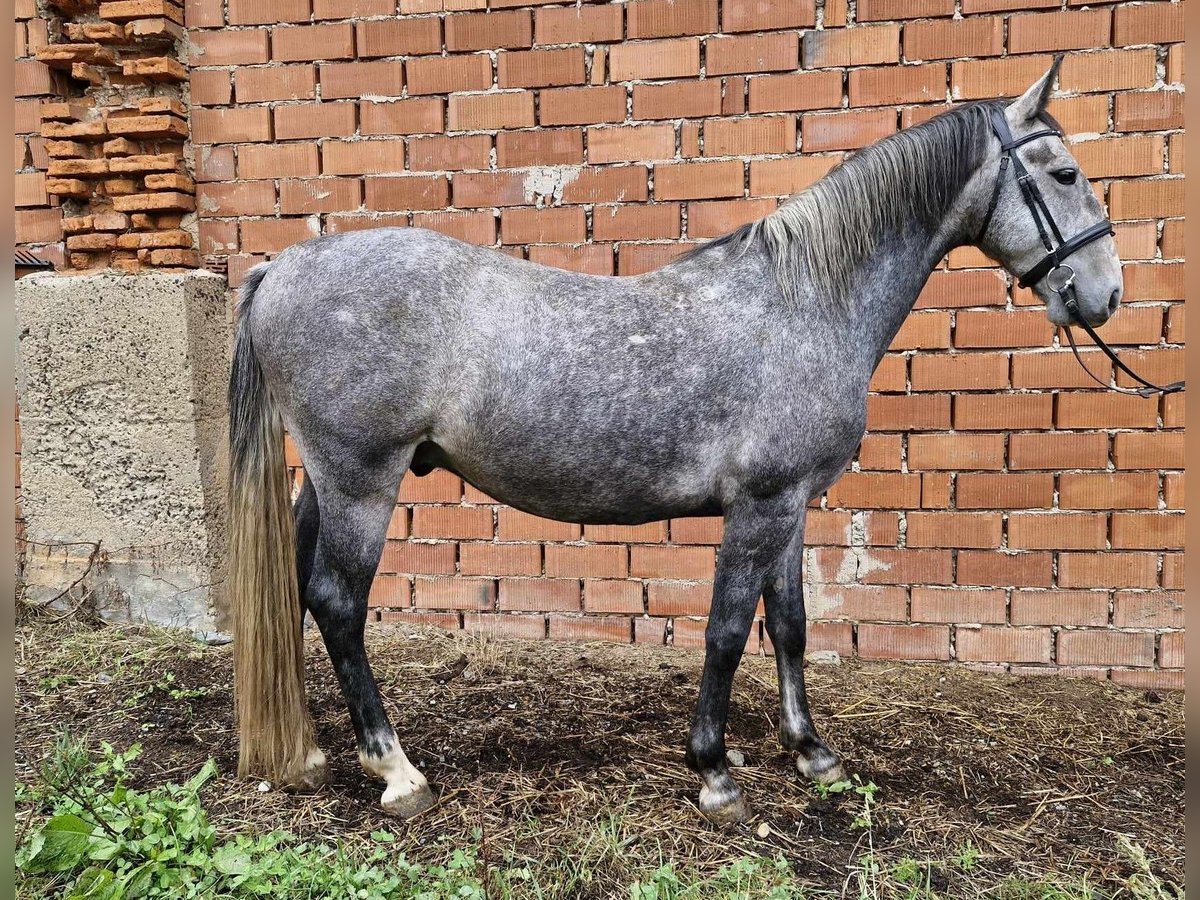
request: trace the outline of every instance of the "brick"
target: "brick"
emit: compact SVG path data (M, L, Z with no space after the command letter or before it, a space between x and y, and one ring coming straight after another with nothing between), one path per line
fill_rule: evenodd
M1109 345L1133 344L1155 344L1160 341L1163 327L1163 310L1159 307L1126 307L1101 328L1096 330ZM1076 333L1076 340L1082 346L1090 346L1093 342L1086 333Z
M1004 388L1009 385L1009 355L1002 353L966 353L938 354L930 353L914 355L912 362L911 381L913 391L952 390L980 390Z
M229 25L249 25L272 24L283 22L307 22L311 15L311 0L228 0L227 16Z
M911 313L902 323L900 328L889 346L889 350L895 352L914 349L948 349L950 341L951 321L949 313L938 311Z
M285 179L280 182L279 204L281 213L286 215L344 211L358 208L362 201L362 186L360 180L341 178L320 178L316 179Z
M1103 554L1091 553L1060 553L1058 576L1059 584L1064 587L1147 588L1157 586L1157 557L1154 553L1120 552L1111 551Z
M807 114L802 119L802 149L806 153L860 148L896 132L896 112L889 108L879 108L820 114Z
M863 624L858 628L858 648L860 656L870 659L948 660L950 656L949 628L943 626Z
M517 167L583 164L584 156L583 133L579 128L561 128L557 129L541 129L534 131L521 131L501 132L496 139L497 163L501 168Z
M395 0L313 0L313 16L317 19L337 19L379 16L390 16L396 13L396 5Z
M458 14L445 16L446 49L452 52L526 48L533 44L533 30L532 17L530 11L520 11Z
M454 578L418 578L414 580L414 605L419 608L452 609L494 609L496 600L496 590L495 583L492 579L453 577Z
M356 130L356 103L340 102L303 104L279 106L274 109L274 129L276 139L281 140L345 136L354 134Z
M1017 553L989 550L960 550L958 554L956 580L959 585L1034 587L1049 587L1052 579L1052 554L1045 552L1023 552Z
M1009 442L1009 467L1015 470L1041 469L1058 470L1065 468L1105 468L1108 460L1108 436L1103 434L1090 434L1029 433L1011 435Z
M585 168L578 170L575 178L564 185L562 199L564 203L617 202L641 202L648 199L648 170L643 166L624 166L620 167Z
M661 203L649 205L624 204L617 206L597 206L593 211L593 239L598 240L650 240L677 239L680 234L680 206L676 203Z
M351 23L270 28L271 42L271 59L283 61L306 61L350 58L354 57L354 35Z
M795 156L786 159L754 160L750 161L750 195L755 196L785 196L800 192L820 179L842 159L840 154L826 156Z
M232 102L233 93L231 73L225 70L205 69L193 69L190 74L190 87L192 103L199 105L226 105Z
M1103 626L1108 623L1108 598L1106 593L1090 591L1065 591L1056 589L1052 591L1012 591L1010 618L1013 625L1058 625Z
M796 126L794 116L763 116L754 118L716 119L707 121L704 126L705 140L704 155L709 156L744 156L794 152L796 148Z
M462 208L479 207L498 207L522 205L526 203L524 183L527 173L515 172L482 172L480 173L458 174L453 175L453 188L454 206Z
M1011 53L1052 52L1074 49L1090 49L1107 46L1111 29L1111 12L1107 9L1014 15L1009 20L1009 49Z
M1112 182L1110 187L1109 210L1114 220L1154 218L1183 215L1184 190L1185 182L1179 178ZM1121 97L1142 95L1118 94L1118 104Z
M700 71L700 42L692 37L683 39L641 42L627 42L615 45L611 48L608 58L611 81L625 81L663 79L698 75Z
M327 175L383 174L403 171L405 157L403 140L365 140L345 142L333 140L321 143L321 158L322 172Z
M499 582L498 607L503 610L556 611L577 611L581 609L580 596L580 585L579 580L535 578L502 578Z
M1157 79L1155 49L1140 50L1106 50L1093 53L1068 55L1064 60L1060 76L1060 88L1065 91L1092 92L1153 87Z
M474 633L511 639L530 640L539 640L546 638L546 625L545 616L505 613L478 613L464 612L463 617L464 630Z
M712 584L692 584L673 582L660 582L650 581L647 586L647 608L650 615L661 615L665 616L708 615L712 597Z
M1185 455L1184 435L1180 433L1151 433L1123 432L1115 435L1113 446L1113 461L1118 469L1180 469L1184 467Z
M295 243L317 236L319 232L316 221L310 218L276 219L245 220L240 223L241 232L240 243L243 251L253 253L276 253Z
M1123 5L1116 7L1113 26L1113 44L1118 45L1154 44L1184 41L1184 8L1174 3L1161 2Z
M444 176L406 175L402 176L374 176L366 178L365 205L370 210L412 210L439 209L449 204L449 182Z
M675 155L675 133L673 125L633 125L587 129L588 161L594 163L664 159L672 159Z
M816 71L781 75L769 75L751 78L749 82L749 112L793 111L840 108L842 95L842 77L840 72L828 71ZM635 114L637 91L635 87Z
M989 661L1023 663L1051 663L1053 634L1050 628L1018 628L990 627L970 628L961 626L956 629L955 649L957 658L964 661Z
M321 97L326 100L340 98L358 98L364 95L383 96L398 96L404 88L403 65L397 61L360 62L324 64L320 66Z
M493 144L492 137L485 135L413 137L408 142L409 168L415 171L445 171L469 169L484 169L488 167Z
M452 543L440 543L432 544L390 540L386 542L379 571L409 574L454 574L456 570L456 545Z
M856 69L850 72L848 82L849 101L851 106L876 106L905 103L922 103L945 100L947 88L947 70L943 63Z
M1082 170L1092 179L1161 174L1164 155L1164 144L1162 136L1126 135L1072 144L1071 150Z
M1126 264L1123 268L1123 276L1125 287L1125 296L1130 300L1184 300L1184 284L1183 273L1184 267L1182 263L1146 263L1144 264Z
M661 200L683 200L741 196L743 191L743 164L737 160L659 164L655 166L655 197Z
M940 16L950 16L954 14L954 0L860 0L860 5L857 11L857 22L881 21L908 18L922 18Z
M238 177L248 179L255 179L312 176L319 174L318 152L315 144L263 144L242 146L238 152Z
M1159 664L1165 668L1183 668L1185 664L1185 643L1183 633L1176 632L1162 635L1161 639L1160 656Z
M744 224L763 218L775 210L777 204L772 200L752 200L749 199L690 203L688 210L688 229L690 237L716 237L732 231Z
M1061 631L1058 636L1057 662L1062 665L1152 665L1154 660L1154 635L1146 633L1131 633L1103 630L1084 630L1080 631Z
M216 66L249 65L265 63L269 58L267 29L241 29L217 31L190 31L187 39L195 51L190 61L193 66Z
M1054 327L1041 311L966 310L957 313L954 332L955 347L966 348L1040 347L1049 345L1053 337Z
M630 574L634 577L697 580L712 580L715 558L713 549L708 547L661 547L650 545L633 545L631 549Z
M1059 505L1065 509L1153 509L1157 507L1158 493L1158 475L1152 472L1140 473L1123 472L1119 473L1064 473L1059 480Z
M1019 96L1049 69L1051 58L1047 56L1016 56L999 59L988 59L956 61L951 64L951 96L957 100L982 99Z
M796 68L799 51L799 38L794 32L710 38L706 41L706 74L713 75L778 71L788 71Z
M963 19L909 23L904 26L903 37L904 56L908 60L927 60L972 57L999 56L1004 50L1004 21L1002 17L972 17Z
M963 623L996 624L1005 622L1007 611L1005 592L1001 590L942 588L934 588L916 586L912 587L911 618L915 622L944 623L948 624Z
M467 95L455 94L450 97L449 108L449 125L451 130L496 130L510 128L532 127L534 123L534 95L527 91L511 91L498 93Z
M633 116L639 119L661 119L694 118L720 114L722 93L720 79L706 79L699 81L685 81L662 84L638 84L633 86Z
M541 125L574 125L624 121L626 113L626 92L623 86L611 85L607 86L551 89L541 91L539 97L539 117Z
M678 243L666 244L626 244L621 248L618 275L635 275L658 269L681 256L698 244Z
M718 17L717 0L631 0L626 4L627 36L632 39L706 34L718 31Z
M901 30L899 25L881 25L844 29L829 29L805 32L803 44L803 61L805 68L815 68L872 65L898 62Z
M623 39L623 12L620 4L609 5L540 9L535 12L535 33L537 44L567 44L617 42Z
M917 470L932 469L959 470L981 469L998 470L1004 466L1004 440L1002 435L980 434L911 434L908 439L908 462L910 467Z
M1017 9L1040 8L1049 7L1058 8L1061 4L1056 0L963 0L962 9L963 14L972 14L980 12L992 12Z
M1182 549L1184 545L1184 516L1176 513L1156 512L1148 513L1125 513L1117 512L1112 515L1112 546L1116 549Z
M360 58L391 56L413 56L439 53L442 48L441 23L438 17L401 17L382 20L362 21L356 23L357 51Z
M492 512L490 508L482 507L436 507L418 506L412 510L412 532L415 537L436 537L466 540L471 539L490 539L492 535Z
M941 430L949 428L951 419L951 398L946 395L875 395L867 397L867 428L872 431Z
M560 49L520 51L503 51L498 54L498 83L501 88L522 87L539 87L585 83L585 58L582 46Z
M1158 418L1157 398L1144 398L1136 396L1113 394L1096 394L1088 392L1059 395L1056 416L1056 426L1063 429L1102 428L1154 428Z
M1113 625L1119 628L1129 627L1140 628L1183 628L1185 624L1184 598L1182 593L1172 592L1125 592L1117 591L1114 598Z
M528 249L528 257L529 261L557 268L589 274L604 275L614 275L613 249L610 244L593 244L575 246L534 245Z
M421 98L384 102L364 102L360 104L360 133L364 135L394 135L440 133L444 130L444 100L440 98Z
M505 244L548 243L582 243L586 237L586 224L584 210L578 207L542 208L528 208L504 209L501 214L501 242Z
M527 575L536 576L541 574L541 547L535 544L504 544L464 542L459 548L459 572L464 575ZM578 584L575 584L575 597L574 608L578 608ZM536 606L510 606L507 608L536 609ZM506 608L502 602L501 609Z
M241 181L232 183L199 184L197 188L196 202L200 216L240 216L271 215L275 213L276 192L272 181Z
M486 90L492 86L492 67L490 57L484 54L461 56L416 58L408 62L408 88L410 95L435 94L447 94L457 90Z
M1142 92L1118 93L1115 98L1114 130L1121 132L1177 129L1183 127L1183 95L1176 91L1151 91Z
M549 620L549 636L554 639L577 641L610 641L627 643L631 642L631 620L625 616L573 617L550 615Z
M1013 355L1012 382L1014 388L1068 388L1075 387L1090 388L1095 384L1069 351L1063 351ZM1111 374L1112 364L1099 352L1081 351L1081 357L1089 368L1099 378L1107 382ZM1081 395L1075 399L1090 403L1095 395Z
M664 520L637 525L585 525L584 530L584 540L593 543L661 543L667 541L667 524Z
M418 212L413 214L413 225L440 232L464 241L483 246L492 246L496 240L496 221L492 214L484 212L466 212L447 211L443 212L423 213Z
M954 397L953 418L955 428L969 430L1041 429L1050 427L1052 419L1053 397L1047 394L1009 395L983 395L965 394Z
M1013 549L1104 549L1107 541L1107 517L1100 514L1015 513L1009 514L1008 527L1008 546Z
M1184 229L1182 220L1174 220L1164 223L1160 248L1163 258L1170 259L1180 259L1184 257ZM1182 323L1183 307L1173 307L1168 313L1168 341L1173 342L1178 342L1172 333L1174 329L1172 319L1179 317L1180 334Z
M191 115L192 139L200 144L269 141L271 137L271 118L269 109L258 107L246 108L193 109Z
M956 495L958 509L1013 509L1050 507L1053 496L1053 476L1047 474L966 473L958 475Z
M920 507L920 476L913 474L891 473L851 473L843 475L827 492L829 506L849 508L916 509Z
M371 585L368 597L368 607L379 607L404 608L411 606L412 590L411 581L406 578L387 575L375 577Z
M265 68L239 68L234 75L235 89L238 103L253 103L267 101L309 99L315 98L316 74L312 65L291 65Z
M545 574L549 577L627 578L627 548L622 545L587 545L583 546L551 544L545 547Z
M915 548L928 547L956 547L989 548L1001 546L1002 521L999 513L919 512L912 512L907 515L908 530L906 546Z
M584 582L583 597L583 607L586 612L593 613L630 613L639 614L643 611L642 588L641 584L629 581L588 579Z

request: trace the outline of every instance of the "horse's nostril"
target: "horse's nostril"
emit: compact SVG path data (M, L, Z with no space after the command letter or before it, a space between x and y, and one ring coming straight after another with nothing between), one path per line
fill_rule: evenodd
M1121 288L1115 288L1111 294L1108 303L1108 310L1110 315L1116 312L1120 302L1122 294Z

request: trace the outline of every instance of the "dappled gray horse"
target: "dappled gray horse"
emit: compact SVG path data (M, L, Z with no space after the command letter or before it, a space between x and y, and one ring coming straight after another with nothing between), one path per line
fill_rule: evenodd
M626 278L588 276L536 265L417 228L383 229L311 239L250 270L243 288L231 386L232 574L241 770L302 788L326 779L325 758L315 743L302 685L301 609L312 612L346 695L364 769L385 781L384 810L409 817L434 803L427 781L408 761L385 710L362 643L368 594L403 475L443 467L503 503L539 516L579 523L634 524L671 517L724 514L725 526L717 563L699 697L685 759L702 780L699 808L715 822L742 819L747 807L727 768L724 741L731 686L761 594L777 661L781 698L780 737L803 775L824 782L843 776L839 758L817 735L806 701L803 667L806 626L801 569L806 504L833 484L851 460L864 430L868 381L936 264L954 247L972 243L1013 272L1030 274L1048 256L1043 224L1015 171L1025 171L1062 235L1096 232L1072 251L1074 315L1099 325L1113 313L1121 296L1121 267L1100 205L1044 110L1058 64L1015 102L964 105L860 151L776 211L653 272ZM1057 324L1072 316L1059 293L1064 267L1043 266L1033 285ZM291 431L307 473L293 516L283 462L281 425Z

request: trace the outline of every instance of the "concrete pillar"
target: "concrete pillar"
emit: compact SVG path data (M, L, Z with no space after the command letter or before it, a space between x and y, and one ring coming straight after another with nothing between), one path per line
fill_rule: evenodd
M226 388L230 353L229 306L225 278L205 271L170 274L64 276L32 274L16 284L23 503L28 544L23 571L26 594L33 601L47 601L68 590L59 602L77 602L84 595L103 616L157 622L208 632L221 625L220 590L225 553Z

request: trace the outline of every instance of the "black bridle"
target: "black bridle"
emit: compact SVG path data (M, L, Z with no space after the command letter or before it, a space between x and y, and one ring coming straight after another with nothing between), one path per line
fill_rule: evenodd
M1075 272L1065 261L1068 257L1090 243L1114 233L1112 223L1106 218L1067 239L1063 238L1038 186L1014 150L1027 143L1045 137L1062 138L1062 134L1054 128L1041 129L1014 139L1002 110L993 110L990 122L1001 144L1001 161L990 202L976 240L977 245L985 237L997 207L1007 171L1011 167L1023 199L1033 218L1046 253L1040 261L1019 276L1018 285L1028 289L1046 277L1050 288L1059 294L1071 318L1082 327L1113 364L1144 387L1137 389L1127 389L1107 384L1090 370L1081 357L1070 325L1063 326L1076 359L1089 377L1105 388L1124 393L1148 397L1156 393L1169 394L1184 390L1184 382L1180 381L1161 387L1133 372L1102 339L1080 313L1073 283Z

